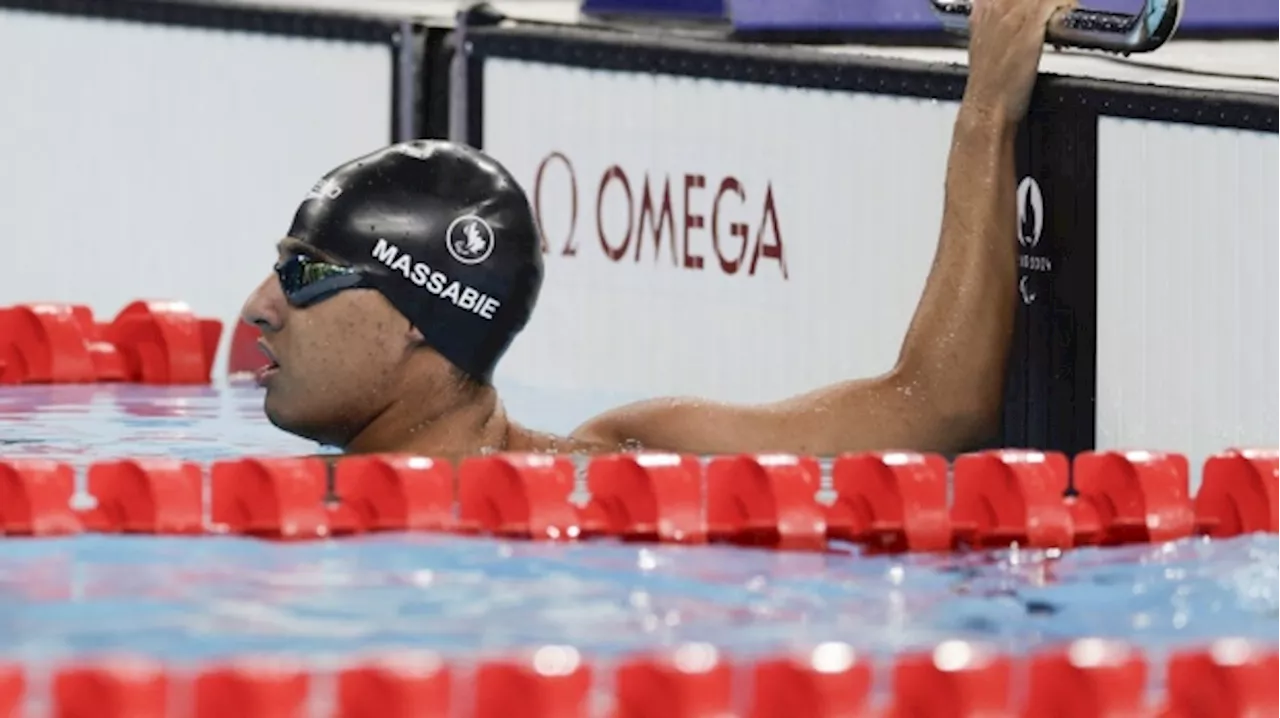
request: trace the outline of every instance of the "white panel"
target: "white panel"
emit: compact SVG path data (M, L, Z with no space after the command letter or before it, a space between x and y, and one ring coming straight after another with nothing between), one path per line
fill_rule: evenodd
M583 69L492 59L485 62L485 149L510 167L536 202L550 247L543 293L535 316L500 368L499 377L521 385L612 392L612 396L694 395L743 402L781 398L829 382L881 373L892 366L930 266L939 231L946 155L957 107L955 103ZM638 260L634 226L640 225L646 177L657 215L664 187L669 180L676 256L671 253L672 232L663 234L663 254L655 261L651 222L646 223ZM734 222L747 226L746 260L735 271L722 268L711 236L714 217L722 253L735 260L743 242L730 234ZM685 268L685 213L703 217L704 228L689 230L687 255L703 257L702 269ZM757 245L780 246L783 262L763 256L749 269ZM716 197L729 177L741 187L744 198L726 191L715 218ZM630 204L616 174L605 183L611 165L620 168L631 188ZM620 262L606 257L600 229L607 243L627 250ZM686 176L703 177L704 188L686 190ZM777 232L765 207L771 192Z
M88 304L105 320L135 298L184 299L196 312L234 322L246 294L270 271L275 243L288 228L295 208L319 175L344 160L388 143L391 123L391 53L387 45L321 41L0 11L0 158L0 255L9 263L0 284L0 305L41 300ZM230 338L228 325L219 360L220 367Z
M1188 453L1196 469L1208 454L1236 445L1276 446L1278 433L1277 406L1279 358L1277 298L1278 229L1277 222L1277 135L1106 118L1099 126L1098 195L1098 360L1097 442L1101 448L1129 447L1174 450Z

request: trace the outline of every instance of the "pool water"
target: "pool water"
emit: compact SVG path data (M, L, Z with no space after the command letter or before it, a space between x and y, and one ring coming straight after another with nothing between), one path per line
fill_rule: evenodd
M291 544L229 537L156 538L88 535L54 539L0 538L0 657L39 662L88 653L129 650L177 662L252 653L288 653L317 657L410 646L459 655L551 643L569 643L599 656L693 640L711 642L737 655L840 639L873 654L891 654L953 638L983 639L1013 654L1071 637L1102 636L1130 640L1156 653L1222 636L1243 636L1274 645L1280 626L1280 538L1268 535L1062 552L1015 550L961 555L861 556L855 546L822 555L720 547L641 546L603 541L580 544L529 543L438 535L383 534ZM248 454L314 453L318 447L276 430L262 416L260 391L249 387L153 388L130 386L7 387L0 391L0 458L53 457L83 469L96 460L126 456L171 456L204 462ZM549 429L561 430L576 417L548 416ZM512 402L534 407L537 397L526 394Z

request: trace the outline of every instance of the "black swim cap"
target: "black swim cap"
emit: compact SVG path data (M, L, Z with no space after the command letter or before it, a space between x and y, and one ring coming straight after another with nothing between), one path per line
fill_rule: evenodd
M496 161L473 148L444 141L420 140L390 146L349 162L327 173L310 191L295 216L288 234L366 273L371 283L423 334L428 344L460 369L478 381L490 382L494 366L532 314L542 282L543 264L536 225L528 199L512 175Z

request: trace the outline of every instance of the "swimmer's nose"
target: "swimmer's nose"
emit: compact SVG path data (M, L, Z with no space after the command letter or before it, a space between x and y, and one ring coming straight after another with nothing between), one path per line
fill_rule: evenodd
M278 282L274 276L270 275L252 291L242 308L241 317L242 321L255 326L264 332L275 331L281 327L286 301Z

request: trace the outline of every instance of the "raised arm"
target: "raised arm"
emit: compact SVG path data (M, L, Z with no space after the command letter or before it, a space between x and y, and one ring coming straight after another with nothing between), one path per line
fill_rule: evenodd
M699 453L719 453L775 451L826 455L858 450L907 449L922 451L962 451L992 436L998 425L1016 301L1016 224L1014 146L1017 125L1025 114L1043 46L1046 24L1056 8L1070 7L1069 0L976 0L971 19L969 79L953 131L945 182L945 206L936 254L921 298L893 369L881 376L838 383L770 405L735 406L690 399L664 399L629 405L595 418L574 433L581 438L610 443L633 441L650 448Z

